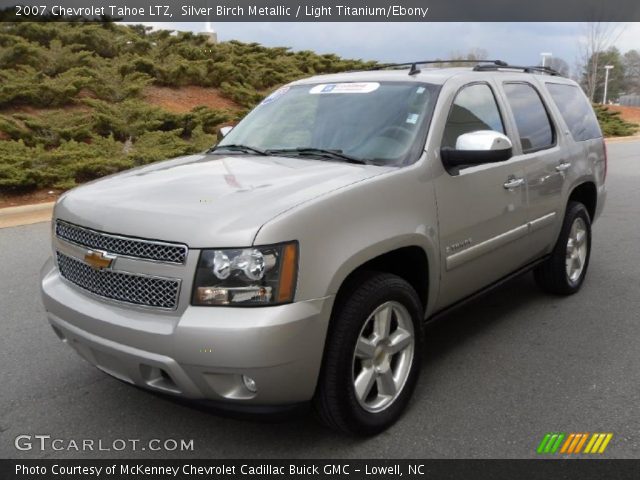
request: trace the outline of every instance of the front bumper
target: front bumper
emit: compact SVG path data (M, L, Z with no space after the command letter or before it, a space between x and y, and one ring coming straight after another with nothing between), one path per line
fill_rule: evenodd
M190 399L203 399L255 406L285 405L309 401L313 396L321 364L325 337L334 297L328 297L278 306L253 308L199 307L189 306L181 312L160 312L115 304L88 295L62 278L51 259L42 269L41 278L43 300L49 321L57 335L89 362L112 376L141 387ZM243 383L243 374L255 380L257 391L252 393Z

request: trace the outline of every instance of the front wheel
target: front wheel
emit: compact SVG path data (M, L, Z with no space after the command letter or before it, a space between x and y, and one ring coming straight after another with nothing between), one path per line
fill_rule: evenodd
M415 290L402 278L387 273L366 273L351 280L338 300L331 323L331 329L328 335L324 361L314 402L317 412L324 423L333 428L355 434L371 435L386 429L398 419L406 407L415 385L420 368L422 337L421 333L422 317L422 307Z
M534 276L537 283L544 291L561 295L568 295L578 292L585 278L590 258L591 242L591 223L589 213L583 204L578 202L569 202L562 228L556 245L550 257L534 270Z

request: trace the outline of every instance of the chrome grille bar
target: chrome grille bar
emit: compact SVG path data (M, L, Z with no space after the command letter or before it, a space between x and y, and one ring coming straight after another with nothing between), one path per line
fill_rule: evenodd
M108 270L97 270L81 261L60 252L56 252L58 266L62 277L74 284L94 294L105 298L136 305L173 310L177 308L181 280Z
M165 263L185 264L189 248L186 245L134 238L101 232L69 223L61 220L56 220L55 231L57 237L68 242L91 249L101 250L110 253L128 257Z

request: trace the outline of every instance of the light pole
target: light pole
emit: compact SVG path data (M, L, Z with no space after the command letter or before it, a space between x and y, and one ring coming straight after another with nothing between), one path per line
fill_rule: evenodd
M546 57L551 57L552 55L552 53L548 52L542 52L544 53L540 53L540 54L542 58L541 66L544 67L546 66Z
M605 80L603 98L602 104L606 105L607 101L607 91L608 87L609 71L615 67L612 65L606 65L604 66L605 70Z

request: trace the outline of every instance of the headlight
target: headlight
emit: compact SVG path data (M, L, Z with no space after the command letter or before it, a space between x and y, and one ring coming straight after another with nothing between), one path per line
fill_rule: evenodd
M282 304L293 301L297 277L298 249L297 241L280 245L231 249L202 250L195 277L192 304L202 306L249 306Z

